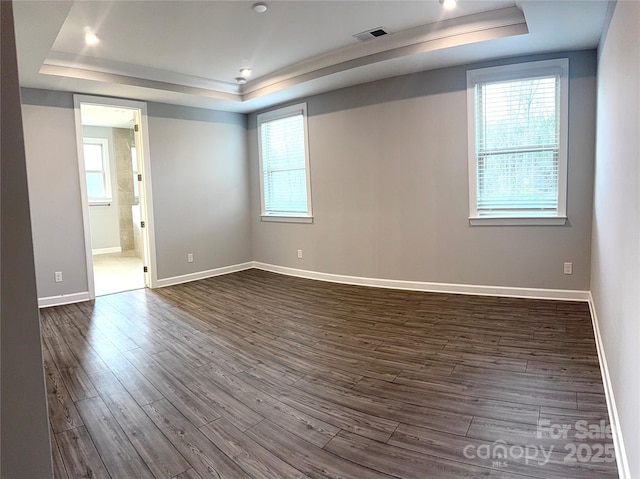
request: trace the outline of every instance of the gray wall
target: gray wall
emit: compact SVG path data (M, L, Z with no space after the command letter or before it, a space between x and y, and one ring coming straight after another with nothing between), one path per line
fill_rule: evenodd
M153 185L157 266L159 278L167 278L251 261L251 237L249 215L248 163L246 149L246 115L167 105L149 104L149 130ZM194 263L187 263L187 253L194 253Z
M162 279L255 260L273 264L323 272L369 277L449 283L588 290L595 118L595 56L593 52L570 53L569 223L563 227L469 227L468 202L465 66L409 75L315 96L308 99L314 224L260 223L255 115L251 115L248 142L244 115L151 103L148 108L158 279ZM72 94L25 89L23 105L39 297L87 291ZM574 275L562 275L562 262L574 262ZM64 271L64 283L54 283L53 271ZM194 253L195 263L186 263L187 253ZM303 260L296 259L297 248L305 251Z
M248 210L249 197L245 115L150 103L148 107L151 165L158 279L161 279L251 261L251 240ZM87 291L86 269L74 115L72 94L30 89L23 89L23 110L37 277L39 298ZM54 271L63 271L64 283L54 283ZM187 263L187 253L194 253L195 262Z
M38 294L40 298L88 291L78 164L73 101L72 94L37 90L23 90L23 117L31 210L31 214ZM63 283L54 283L54 271L63 271Z
M253 245L254 260L277 265L321 272L367 277L447 283L581 290L589 290L591 217L595 126L596 64L595 51L547 55L424 72L361 85L308 98L310 163L314 224L286 224L260 221L259 179L255 114L249 117L249 151L251 166ZM568 56L570 60L570 114L568 189L568 222L566 226L520 227L468 226L468 209L466 69L553 57ZM563 275L564 261L574 262L574 275ZM296 259L297 249L303 249L303 260Z
M604 42L601 46L598 72L598 112L595 191L594 207L591 288L618 412L632 478L640 477L640 413L638 406L640 391L640 375L637 368L640 362L640 106L638 87L640 83L640 50L638 39L640 28L640 2L618 2Z
M12 9L12 2L0 2L1 88L0 191L0 213L1 219L0 244L1 282L0 329L1 342L0 375L1 380L0 433L1 450L0 459L0 476L4 479L19 479L28 478L49 479L53 478L41 348L40 329L37 301L25 158Z

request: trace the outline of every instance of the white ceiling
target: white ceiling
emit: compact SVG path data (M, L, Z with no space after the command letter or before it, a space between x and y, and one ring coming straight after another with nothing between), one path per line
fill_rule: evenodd
M455 10L445 11L438 0L267 1L268 11L259 15L252 10L253 1L45 1L15 0L14 5L20 79L22 86L105 95L243 112L253 111L284 101L337 88L408 73L469 62L532 53L597 47L606 15L608 2L595 0L565 1L526 0L521 2L472 0L460 0ZM352 36L357 33L382 26L390 34L361 43ZM101 42L91 48L83 42L86 27L96 32ZM254 70L246 85L239 86L234 80L244 66Z
M82 124L86 126L95 126L117 128L133 129L134 125L134 110L125 108L96 105L83 103L81 106L81 114Z

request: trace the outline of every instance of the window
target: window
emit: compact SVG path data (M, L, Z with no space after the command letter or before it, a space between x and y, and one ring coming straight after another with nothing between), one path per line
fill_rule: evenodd
M564 224L566 220L567 131L568 87L568 59L561 59L467 71L469 134L470 224Z
M112 199L109 166L109 156L107 143L107 139L95 138L84 138L83 143L84 161L85 165L87 189L87 195L90 203L95 204L106 203L110 203Z
M266 221L311 222L312 218L306 114L306 104L299 104L258 115L257 119L261 181L262 219Z

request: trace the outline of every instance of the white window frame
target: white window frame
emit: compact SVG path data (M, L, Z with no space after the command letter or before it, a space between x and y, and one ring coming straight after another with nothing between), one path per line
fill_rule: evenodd
M105 138L83 137L83 148L85 144L94 145L100 145L102 149L102 171L104 179L104 186L106 195L103 197L92 197L88 196L89 205L108 205L113 202L111 182L111 178L110 157L108 145L108 140ZM86 170L86 160L85 163L85 178L87 172L98 172L98 170Z
M307 103L301 103L259 114L257 118L258 150L259 156L260 189L261 197L261 220L264 221L298 223L313 223L311 196L311 187L309 157L308 131L307 120ZM307 210L305 213L289 212L267 212L265 207L264 174L262 152L262 142L261 125L264 123L297 115L302 114L303 122L306 185L307 203Z
M467 71L468 145L469 195L469 221L471 225L565 225L567 218L566 214L567 192L567 165L569 74L569 62L567 58L516 64L472 70ZM518 80L559 75L560 95L559 101L560 115L558 162L558 205L556 214L551 216L547 213L539 215L533 213L524 215L520 214L494 216L488 215L479 215L477 207L477 181L475 85L479 83Z

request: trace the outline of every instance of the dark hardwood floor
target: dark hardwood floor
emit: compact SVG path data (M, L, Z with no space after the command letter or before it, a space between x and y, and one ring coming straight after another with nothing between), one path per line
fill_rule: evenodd
M253 270L156 290L141 290L101 297L94 301L41 310L44 358L56 479L93 478L323 478L561 478L600 479L617 477L612 441L605 428L609 423L588 305L577 303L397 291L318 282Z

